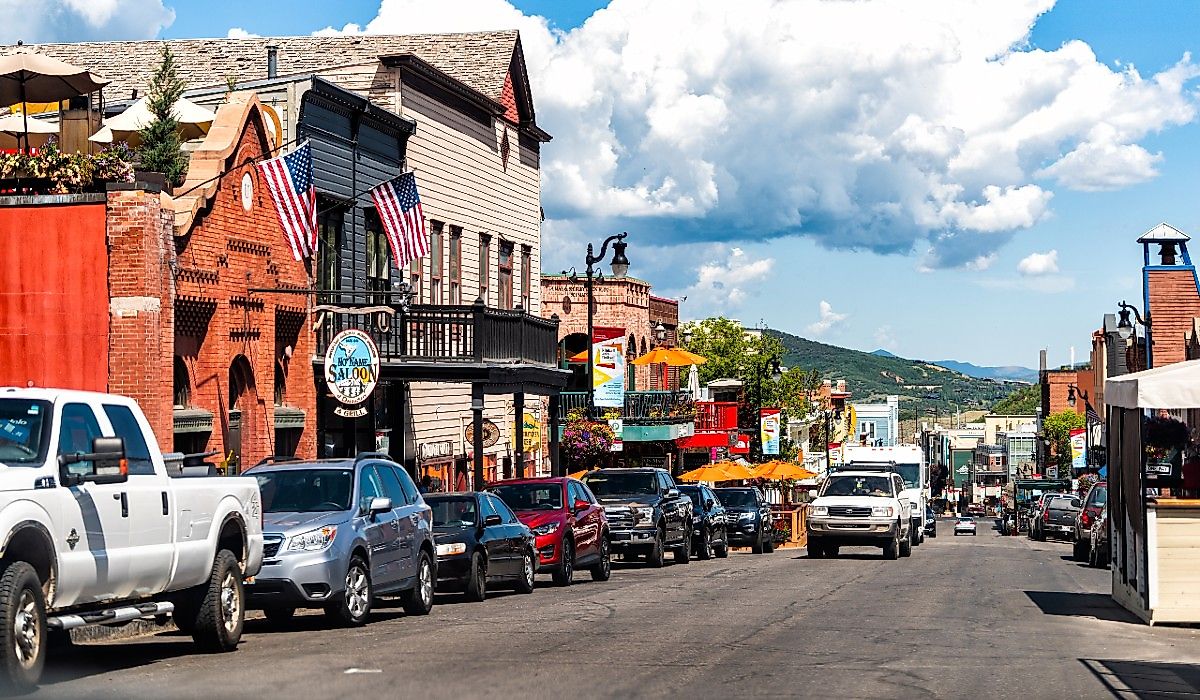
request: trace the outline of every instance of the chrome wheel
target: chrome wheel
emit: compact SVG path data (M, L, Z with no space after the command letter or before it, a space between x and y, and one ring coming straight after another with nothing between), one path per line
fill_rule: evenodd
M533 587L534 585L535 571L533 557L528 551L524 557L523 569L524 579L528 587Z
M431 607L433 602L434 588L432 570L427 559L422 559L419 577L419 594L422 603L426 608Z
M241 590L234 575L235 571L231 570L226 572L221 584L220 594L222 619L222 623L227 633L232 634L236 631L241 615L242 606L240 594Z
M352 617L359 618L365 615L369 609L370 599L370 586L365 572L358 566L352 566L348 571L345 582L346 588L345 596L347 609Z
M20 596L16 613L13 617L13 635L16 657L22 668L30 668L35 664L38 657L42 640L38 622L37 605L33 594L28 590L23 590Z

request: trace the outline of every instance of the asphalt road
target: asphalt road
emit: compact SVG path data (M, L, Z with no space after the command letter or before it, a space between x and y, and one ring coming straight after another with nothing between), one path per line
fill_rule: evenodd
M532 596L500 593L477 605L446 595L427 618L406 618L398 607L382 609L371 624L359 630L328 629L319 614L301 616L286 630L271 629L262 619L250 620L240 648L230 655L195 655L189 639L173 632L117 643L78 645L51 656L43 688L33 697L260 697L448 697L677 697L802 696L836 698L1020 698L1185 697L1200 693L1200 629L1146 628L1122 612L1105 594L1109 573L1067 561L1068 544L999 537L982 519L977 537L952 537L948 521L908 559L884 562L875 549L845 548L837 560L809 560L802 550L779 550L769 556L735 552L728 558L651 570L635 564L618 567L609 583L593 583L585 573L573 587L561 589L542 582Z

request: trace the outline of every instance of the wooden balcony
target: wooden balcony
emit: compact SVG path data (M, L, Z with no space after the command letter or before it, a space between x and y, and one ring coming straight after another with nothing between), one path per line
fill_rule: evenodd
M634 391L625 393L624 406L618 410L626 425L648 425L692 422L696 418L695 405L688 391ZM586 392L562 392L560 400L560 419L564 420L571 411L576 409L583 410L586 406ZM614 409L610 407L596 407L596 417L601 417Z
M697 432L709 432L736 431L738 427L738 404L734 402L700 401L695 403L695 428Z

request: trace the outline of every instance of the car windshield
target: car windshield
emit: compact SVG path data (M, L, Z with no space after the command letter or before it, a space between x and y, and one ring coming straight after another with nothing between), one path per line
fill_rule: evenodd
M492 487L492 492L498 496L511 508L518 511L539 510L558 510L563 507L562 494L562 486L558 483L523 484L503 485Z
M917 488L920 486L920 464L895 464L895 472L899 474L903 479L906 489Z
M890 481L890 477L884 476L832 476L827 482L822 496L865 496L888 497L892 496Z
M602 497L607 496L631 494L656 494L657 475L652 472L633 472L629 473L613 472L595 472L584 476L583 480L595 495Z
M726 507L753 507L757 505L757 500L752 490L719 490L717 493L722 505Z
M1089 500L1091 505L1098 506L1105 506L1107 499L1107 486L1095 486L1091 492Z
M468 527L476 524L476 503L474 498L469 496L426 496L425 500L432 510L433 526Z
M48 402L25 399L7 399L0 399L0 463L15 465L39 463L44 460L44 450L47 437L45 427L49 425L44 419L51 411L51 406Z
M353 471L349 469L280 469L252 473L258 481L265 513L296 513L345 511L349 509L353 490Z

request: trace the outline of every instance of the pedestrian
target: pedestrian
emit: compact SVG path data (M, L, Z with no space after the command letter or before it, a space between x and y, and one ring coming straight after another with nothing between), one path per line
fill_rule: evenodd
M420 493L424 494L430 492L432 487L432 477L427 473L421 477L419 488Z

